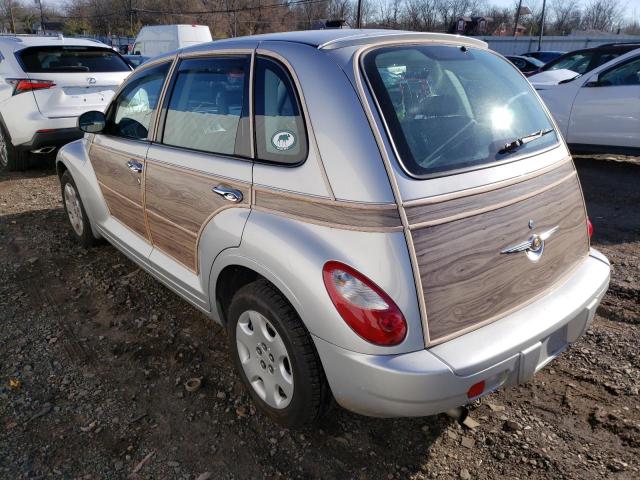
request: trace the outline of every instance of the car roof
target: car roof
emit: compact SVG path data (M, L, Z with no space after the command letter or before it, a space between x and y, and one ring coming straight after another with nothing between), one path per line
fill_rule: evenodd
M25 35L0 35L0 45L11 49L15 51L34 46L90 46L111 49L108 45L93 39L70 38L59 36Z
M454 41L487 49L487 44L479 39L447 34L413 32L396 30L374 29L326 29L324 30L313 30L273 33L231 38L185 48L183 51L206 50L207 46L214 43L218 46L226 44L230 46L240 46L244 43L252 43L266 41L283 41L304 44L323 49L331 49L360 44L376 43L380 41L393 39L404 40L410 39L449 42Z

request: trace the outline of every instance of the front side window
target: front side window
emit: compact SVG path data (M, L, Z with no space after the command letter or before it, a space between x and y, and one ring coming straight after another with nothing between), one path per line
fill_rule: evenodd
M583 74L588 71L592 59L595 54L592 52L579 52L559 59L544 70L556 70L565 69L573 71L580 74Z
M147 138L150 125L158 104L160 94L169 69L169 62L146 69L135 74L128 80L112 106L108 114L107 133L117 136L143 140Z
M600 75L599 84L606 86L629 86L640 85L640 58L637 58L612 69Z
M306 159L308 147L305 127L298 98L292 81L289 75L281 65L273 60L263 57L258 57L256 61L255 80L255 119L256 155L259 160L289 164L298 164Z
M230 56L224 57L183 60L179 67L169 102L162 140L164 144L217 154L250 156L250 144L248 124L248 84L250 64L250 56Z
M82 46L40 46L23 49L16 54L24 69L27 73L98 72L123 72L132 70L125 61L113 50L105 48Z
M524 153L530 153L556 144L558 139L549 118L529 83L505 60L488 51L454 46L397 46L375 49L364 57L364 68L402 162L408 172L417 177L436 176L447 172L469 170L496 163L506 162Z

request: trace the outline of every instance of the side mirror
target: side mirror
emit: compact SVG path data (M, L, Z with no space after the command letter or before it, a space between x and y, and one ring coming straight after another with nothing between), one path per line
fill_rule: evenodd
M103 112L97 111L89 111L82 114L78 117L78 128L82 131L88 133L99 133L103 131L106 125L106 118Z

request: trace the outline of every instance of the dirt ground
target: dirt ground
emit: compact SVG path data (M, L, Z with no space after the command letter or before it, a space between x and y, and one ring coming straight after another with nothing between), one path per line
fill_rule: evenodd
M51 170L0 175L0 465L0 479L72 478L95 479L319 478L390 479L454 478L469 479L640 478L640 163L578 157L577 163L595 233L592 243L613 261L612 285L588 334L526 385L496 392L471 409L471 417L480 424L472 430L445 416L412 419L384 420L361 417L336 407L320 427L302 432L286 431L255 412L229 361L224 332L107 244L88 251L74 245L61 204L58 180ZM186 392L183 383L191 377L203 377L202 389L193 393Z

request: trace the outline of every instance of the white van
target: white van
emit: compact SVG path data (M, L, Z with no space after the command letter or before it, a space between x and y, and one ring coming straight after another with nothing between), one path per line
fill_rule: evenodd
M211 33L208 26L202 25L159 25L155 26L146 26L141 29L135 41L132 54L149 57L153 57L174 50L202 43L211 42L212 38Z

